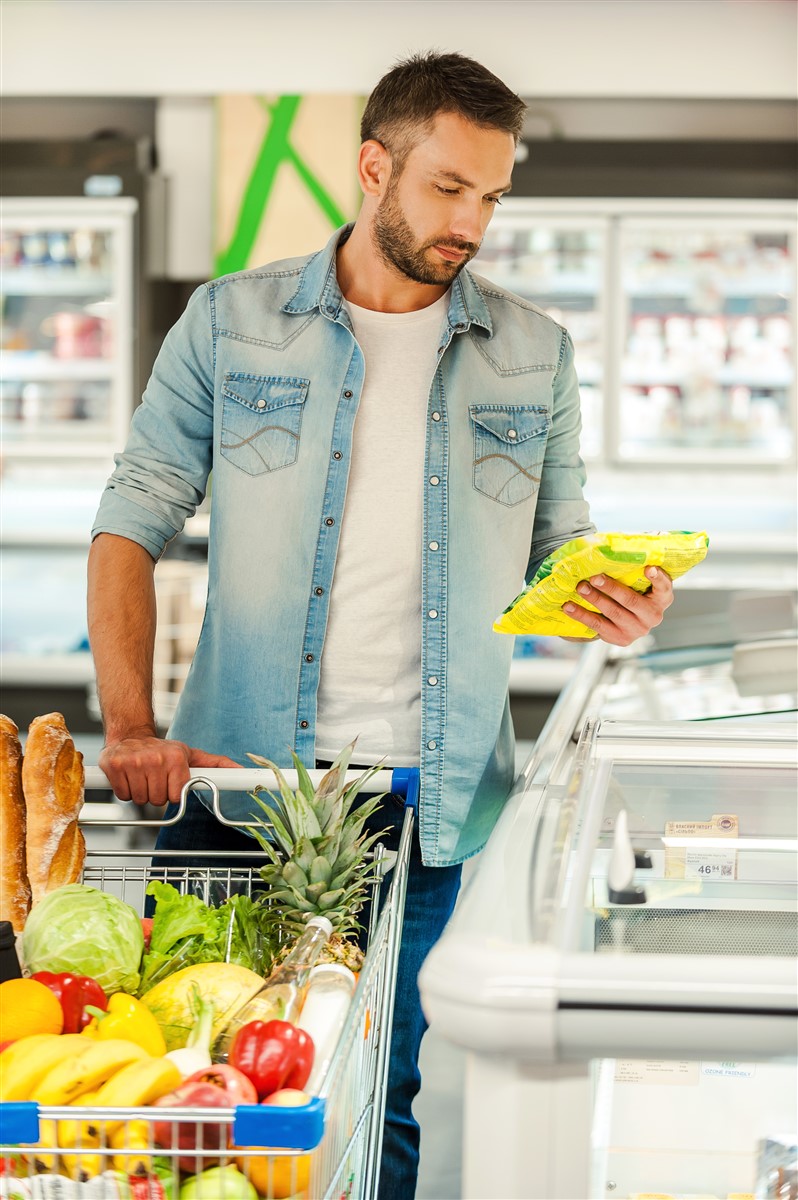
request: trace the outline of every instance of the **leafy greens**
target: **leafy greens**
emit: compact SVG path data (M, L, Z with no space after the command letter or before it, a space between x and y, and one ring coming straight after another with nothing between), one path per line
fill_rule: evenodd
M207 905L198 896L190 894L183 895L171 884L152 880L147 889L147 894L155 897L156 903L149 947L142 960L142 981L138 994L143 994L160 981L181 968L200 963L227 962L242 966L264 976L269 973L275 952L273 938L268 932L267 909L263 903L244 894L233 895L217 907Z

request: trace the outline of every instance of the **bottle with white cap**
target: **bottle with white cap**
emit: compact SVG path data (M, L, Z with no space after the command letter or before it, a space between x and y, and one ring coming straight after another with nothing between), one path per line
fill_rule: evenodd
M357 982L355 975L344 964L322 964L313 968L310 974L309 984L297 1025L311 1036L315 1050L312 1070L304 1090L313 1095L318 1095L327 1073L345 1023Z
M314 916L308 920L306 929L284 961L272 971L261 990L243 1006L217 1039L212 1049L213 1062L226 1062L233 1038L240 1027L252 1021L267 1021L275 1019L296 1023L307 990L310 974L332 932L332 923L325 916Z

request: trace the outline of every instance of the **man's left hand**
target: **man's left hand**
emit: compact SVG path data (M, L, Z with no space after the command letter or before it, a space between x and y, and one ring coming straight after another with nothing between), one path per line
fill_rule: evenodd
M598 575L578 585L577 592L599 611L593 612L573 603L567 603L562 607L569 617L580 622L596 633L598 638L612 645L627 646L661 623L666 609L673 603L673 585L670 576L660 568L650 567L644 572L653 585L647 593L640 593L607 576Z

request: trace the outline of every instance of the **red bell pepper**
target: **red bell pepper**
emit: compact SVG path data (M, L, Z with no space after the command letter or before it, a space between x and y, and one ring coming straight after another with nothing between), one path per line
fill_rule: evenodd
M58 973L39 971L31 977L47 986L59 1000L64 1016L63 1034L79 1033L92 1020L92 1015L84 1010L87 1004L105 1011L108 1005L108 1000L101 986L90 977L74 975L68 972Z
M310 1076L315 1050L312 1039L306 1031L282 1020L250 1021L237 1031L230 1049L230 1063L250 1079L257 1090L259 1100L283 1088L302 1089Z

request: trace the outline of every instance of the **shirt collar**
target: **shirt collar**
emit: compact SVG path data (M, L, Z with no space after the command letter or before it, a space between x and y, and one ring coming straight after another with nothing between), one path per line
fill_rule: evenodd
M302 271L296 292L282 307L282 311L295 314L304 313L317 309L330 319L337 320L343 304L343 297L336 277L336 252L341 241L348 237L353 227L351 223L336 230L324 248L310 257ZM453 283L447 317L452 330L463 331L475 324L485 329L489 336L493 335L492 320L479 286L468 270L463 269Z

